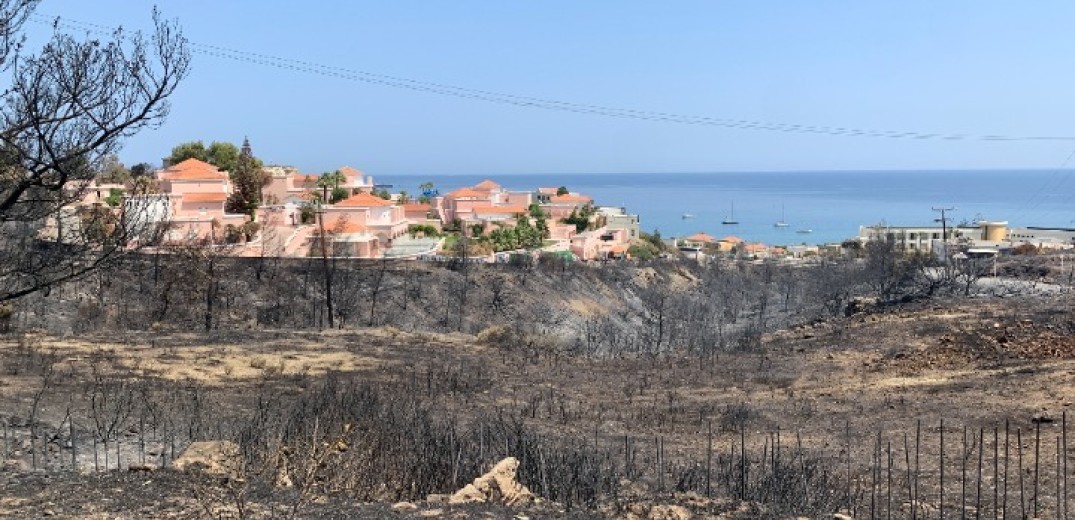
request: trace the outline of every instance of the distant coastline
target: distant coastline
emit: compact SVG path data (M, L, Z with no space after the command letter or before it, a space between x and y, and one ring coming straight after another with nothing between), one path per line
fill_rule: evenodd
M1069 209L1075 200L1075 171L1050 169L996 169L946 170L875 170L646 173L524 174L491 175L508 188L524 188L536 185L565 185L593 195L598 205L623 206L640 215L642 230L659 230L663 236L684 236L702 231L712 234L728 234L720 223L733 199L739 224L733 232L744 239L776 245L837 243L856 234L860 224L929 225L935 217L930 208L941 203L959 208L951 215L956 223L980 218L1012 221L1013 225L1038 226L1068 226L1074 216ZM446 174L442 175L385 175L380 178L398 189L411 190L427 180L446 190L480 181L487 175ZM776 229L773 224L781 219L781 206L789 227ZM682 219L683 213L691 213L695 218ZM801 229L811 229L809 234L795 233Z

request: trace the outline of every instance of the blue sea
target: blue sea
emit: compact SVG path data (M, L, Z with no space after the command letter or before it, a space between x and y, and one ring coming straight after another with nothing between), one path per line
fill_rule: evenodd
M951 223L970 222L983 219L1009 221L1011 226L1075 227L1075 170L988 170L980 171L875 171L582 174L538 174L491 176L449 175L405 176L379 176L376 180L417 196L419 184L430 180L442 194L490 178L512 191L561 186L593 196L597 205L620 206L639 215L643 231L659 230L663 237L683 236L702 231L718 237L734 235L749 241L775 245L836 243L856 235L860 225L937 225L934 220L940 216L933 207L957 208L948 214ZM725 225L721 222L733 214L739 225ZM773 226L783 218L789 227Z

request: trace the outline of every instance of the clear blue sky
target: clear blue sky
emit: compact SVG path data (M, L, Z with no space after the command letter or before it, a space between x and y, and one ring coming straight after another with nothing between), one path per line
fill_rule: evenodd
M588 104L702 116L798 124L944 133L1075 136L1075 104L1073 100L1075 2L927 1L685 1L571 0L542 2L497 0L437 1L257 1L156 0L166 17L177 17L192 42L456 86ZM996 142L837 137L617 119L486 103L339 79L195 54L192 72L173 99L173 111L164 127L131 138L121 155L125 162L158 161L178 142L251 139L256 154L270 163L292 164L312 173L349 164L376 175L789 170L1058 167L1075 147L1075 142ZM110 26L147 27L154 2L141 0L44 0L37 13ZM51 30L41 25L29 25L32 34Z

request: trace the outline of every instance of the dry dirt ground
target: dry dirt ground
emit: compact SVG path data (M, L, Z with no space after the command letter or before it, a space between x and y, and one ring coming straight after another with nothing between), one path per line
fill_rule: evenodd
M875 434L896 445L920 423L927 436L938 434L942 418L950 439L958 439L965 425L972 432L1008 425L1028 434L1037 427L1046 440L1060 435L1061 419L1075 398L1075 313L1067 295L1053 298L967 299L910 304L770 334L757 351L722 353L710 359L584 359L563 355L547 345L540 350L484 345L473 336L410 334L386 328L337 332L253 332L238 334L140 334L68 338L29 335L0 337L0 418L26 418L42 378L27 368L36 352L53 352L68 374L110 371L225 390L239 408L266 385L293 386L303 377L316 378L330 370L363 373L372 380L427 377L458 378L459 385L480 385L481 391L443 395L443 412L463 419L504 409L523 413L531 427L608 446L639 438L643 462L651 460L644 447L655 438L666 439L666 459L701 461L711 424L716 451L725 450L741 436L760 446L774 430L797 435L805 446L838 454L849 444L856 464L866 462ZM25 472L25 455L0 476L0 517L135 518L149 516L195 517L201 514L176 475L169 471L81 475ZM387 504L364 505L328 502L310 506L309 517L371 518L416 515L438 508L445 517L509 517L523 513L502 508L449 510L424 504L416 511L395 511ZM65 413L63 391L70 381L59 381L42 400L41 421L60 423ZM535 518L570 515L552 508L531 513ZM928 460L938 447L924 444L922 456Z

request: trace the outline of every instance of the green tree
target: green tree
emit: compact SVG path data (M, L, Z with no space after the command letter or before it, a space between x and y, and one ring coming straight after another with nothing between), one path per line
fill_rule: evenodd
M639 260L651 260L659 254L659 250L651 244L647 242L632 243L628 248L628 254L633 258Z
M338 170L329 172L325 172L320 175L316 184L321 189L321 193L315 194L320 197L328 196L328 203L333 204L338 202L347 198L350 194L346 189L339 186L346 181L346 176Z
M333 189L332 189L330 197L330 204L334 204L346 199L351 195L349 191L346 188L338 187Z
M229 172L233 172L239 165L240 151L238 147L231 143L214 141L210 145L207 151L208 162L216 166L221 170ZM256 166L260 169L260 161L256 161Z
M541 239L544 240L549 238L551 233L547 222L546 218L542 217L538 217L535 222L535 228L538 232Z
M406 204L410 202L410 197L408 193L404 190L401 190L399 193L398 202L401 204Z
M174 147L166 161L169 165L173 165L188 159L193 158L208 162L208 152L203 142L199 140L182 143Z
M663 251L668 247L665 244L659 230L655 228L652 234L641 232L639 238L653 246L658 252Z
M119 206L123 199L123 190L116 188L112 188L109 190L109 194L105 199L104 197L104 202L111 207L115 207Z
M262 189L268 181L268 176L262 171L260 162L252 154L248 146L244 146L244 152L240 154L234 168L229 173L234 189L226 203L226 210L231 213L238 213L247 214L253 217L257 208L260 204L262 197Z
M130 168L130 175L132 179L136 179L142 177L150 175L154 169L152 165L144 162L136 164Z
M570 193L567 187L565 186L561 186L556 190L556 195L559 196L566 195Z
M224 171L232 172L237 168L240 155L240 149L232 143L213 141L207 148L201 140L182 143L173 148L171 154L167 160L169 164L176 164L187 159L193 158L210 163ZM259 161L258 167L262 166Z
M333 189L337 188L346 181L346 176L342 174L339 170L336 170L331 172L325 172L320 175L316 184L319 187Z

